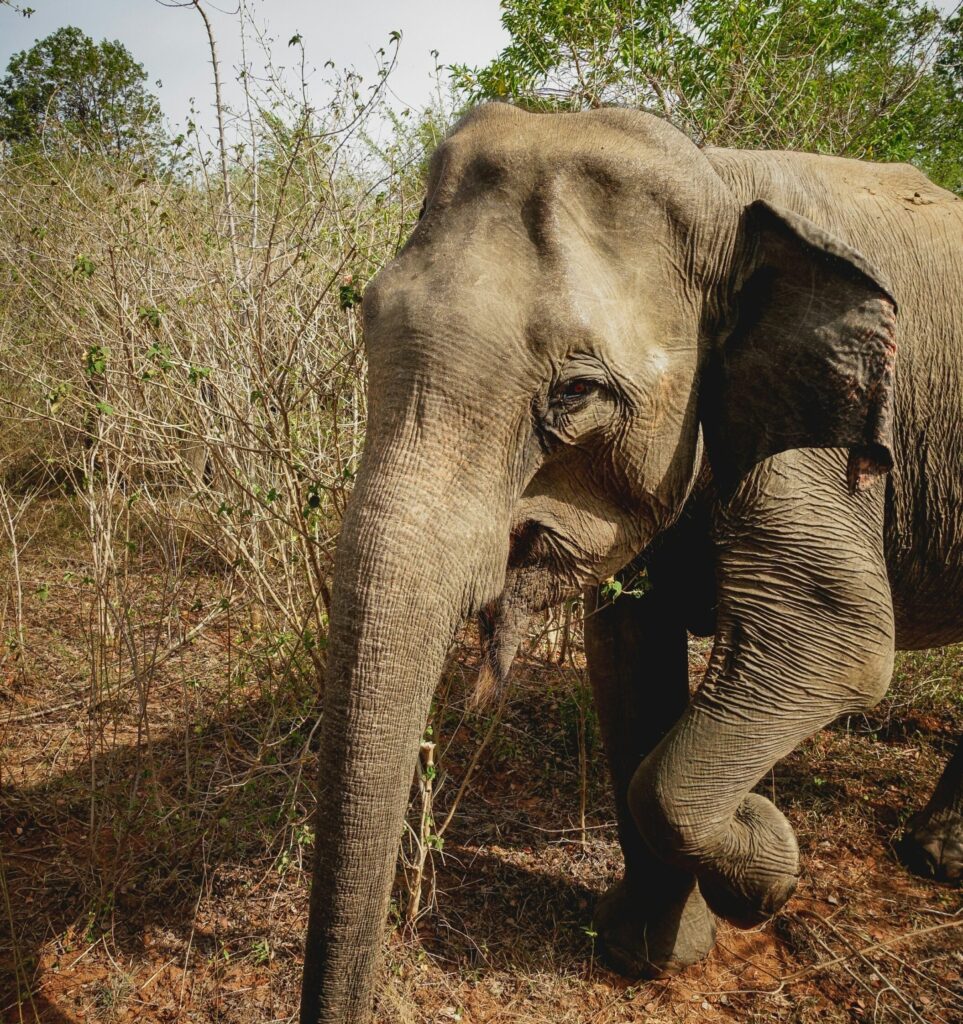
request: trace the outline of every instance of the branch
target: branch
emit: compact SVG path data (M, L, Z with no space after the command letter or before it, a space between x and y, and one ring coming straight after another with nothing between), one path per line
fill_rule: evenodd
M215 620L228 610L236 612L242 609L247 602L242 602L237 605L219 606L195 626L188 631L179 639L164 649L154 658L151 668L155 668L168 660L175 654L201 634ZM88 694L84 694L60 704L6 717L0 720L0 727L40 719L61 711L81 706L88 700ZM119 688L123 688L136 679L136 672L122 682Z
M192 0L192 3L202 18L208 39L214 78L215 102L218 131L218 145L220 158L225 206L228 220L228 232L235 272L239 285L242 280L242 275L236 240L236 224L232 192L229 173L227 148L224 124L221 85L216 43L211 24L206 12L201 4L201 0Z

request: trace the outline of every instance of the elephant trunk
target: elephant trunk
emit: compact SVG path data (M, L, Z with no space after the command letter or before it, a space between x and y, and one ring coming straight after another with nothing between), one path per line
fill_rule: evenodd
M338 550L320 750L316 854L310 903L300 1019L302 1024L358 1024L369 1019L386 914L420 738L455 629L475 601L474 587L494 587L498 580L486 581L499 551L489 551L498 518L467 496L473 489L458 487L443 495L429 481L440 478L438 459L428 454L400 465L364 465L344 523Z

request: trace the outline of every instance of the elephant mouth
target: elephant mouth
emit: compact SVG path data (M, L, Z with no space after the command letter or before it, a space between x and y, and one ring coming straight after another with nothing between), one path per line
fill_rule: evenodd
M510 539L509 554L504 588L499 596L480 611L477 616L482 650L482 659L472 696L476 706L488 703L503 691L516 655L533 616L539 612L579 593L581 586L563 556L564 546L551 528L529 519L512 529Z

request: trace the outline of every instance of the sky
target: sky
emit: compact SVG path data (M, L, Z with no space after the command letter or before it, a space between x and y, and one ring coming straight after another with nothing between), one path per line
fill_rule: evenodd
M434 48L443 64L465 63L471 65L486 64L508 41L500 24L499 0L247 0L256 22L266 28L275 41L272 47L277 63L293 62L297 51L286 44L297 32L302 36L309 67L317 68L315 102L323 101L323 64L331 59L337 67L354 67L371 84L376 70L375 50L388 46L391 31L403 32L398 64L390 79L395 106L421 109L430 101ZM29 20L0 5L0 71L12 55L64 25L76 25L97 42L105 38L122 42L147 72L149 84L160 80L163 86L154 89L173 128L182 128L194 97L203 124L214 125L212 76L203 24L194 8L173 9L153 0L17 0L18 4L36 10ZM234 14L238 0L209 0L205 3L217 41L227 102L239 107L240 91L235 72L241 64L241 40Z
M314 67L312 101L321 106L327 95L323 86L325 61L331 60L339 68L353 67L371 84L376 72L375 50L388 46L391 31L403 32L398 64L390 79L393 106L421 109L430 101L435 48L442 64L484 65L508 43L508 35L500 25L499 0L246 0L257 24L267 28L277 64L294 61L297 51L286 44L297 32L303 38L309 69ZM212 78L204 26L194 8L166 6L159 0L15 0L36 10L29 20L0 4L0 71L12 55L63 25L76 25L97 41L106 38L122 42L147 71L150 83L160 80L161 88L154 88L172 128L183 129L193 97L197 106L199 123L209 129L214 125ZM240 108L241 90L235 76L242 62L238 20L234 15L238 0L205 0L218 44L226 103ZM957 6L958 0L936 0L935 5L945 12Z

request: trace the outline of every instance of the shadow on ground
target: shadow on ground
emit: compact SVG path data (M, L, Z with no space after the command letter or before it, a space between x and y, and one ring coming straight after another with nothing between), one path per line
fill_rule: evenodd
M303 777L312 763L304 699L296 710L279 708L277 698L234 703L204 727L104 750L61 771L52 763L43 783L0 788L0 844L6 937L0 944L0 1020L72 1024L81 1019L121 1020L285 1020L295 1011L308 886L310 796ZM436 906L418 926L423 957L395 933L387 955L400 976L425 971L423 988L454 1004L511 979L553 976L597 983L591 915L596 896L619 875L620 861L600 750L591 742L585 778L580 777L569 694L525 683L463 802L444 853L435 855ZM775 793L799 832L808 874L797 905L834 921L842 899L853 901L845 942L918 925L921 913L952 914L950 889L908 878L886 849L890 836L936 778L942 736L864 735L855 728L827 730L783 763L761 789ZM824 949L787 942L782 928L748 934L724 932L713 965L691 969L702 989L771 986L771 979L746 973L746 959L779 973L809 968L828 955ZM446 755L457 778L482 728L476 727ZM814 995L837 1001L849 982L842 974ZM580 793L587 799L587 832L577 829ZM661 985L659 992L689 1000L689 989ZM625 987L604 971L610 1000ZM732 1015L705 1019L743 1019L746 1006L731 1002ZM936 954L953 962L948 932ZM885 883L885 906L870 900ZM825 945L834 935L813 929Z

